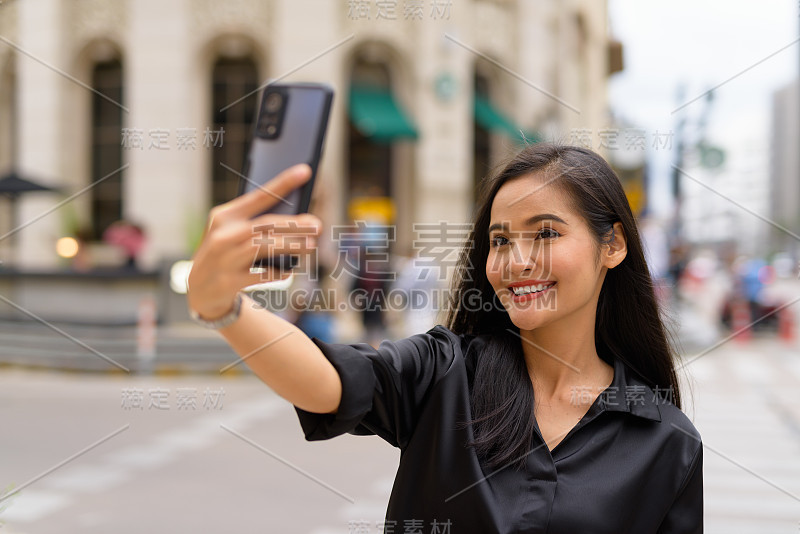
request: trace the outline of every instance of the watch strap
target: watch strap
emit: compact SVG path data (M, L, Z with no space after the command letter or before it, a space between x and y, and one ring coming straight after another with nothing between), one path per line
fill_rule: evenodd
M237 292L232 310L223 316L214 320L203 319L196 311L190 308L189 313L192 320L198 324L210 329L219 329L227 326L233 323L239 318L241 312L242 298L242 294Z

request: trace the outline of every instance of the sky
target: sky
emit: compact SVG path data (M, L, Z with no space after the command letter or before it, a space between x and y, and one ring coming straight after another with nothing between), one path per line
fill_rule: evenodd
M653 2L649 0L609 0L609 24L612 35L624 44L624 70L612 76L609 85L610 106L616 119L645 129L649 140L654 132L674 131L679 115L685 113L691 122L704 108L703 98L676 112L677 108L717 85L707 131L707 139L729 151L745 143L762 144L768 150L772 92L797 78L800 68L800 2L796 0L765 0L758 2L711 0L673 0L669 2ZM656 212L665 210L669 194L669 153L650 150L649 158L655 182L651 194ZM678 101L678 87L685 84L685 98Z

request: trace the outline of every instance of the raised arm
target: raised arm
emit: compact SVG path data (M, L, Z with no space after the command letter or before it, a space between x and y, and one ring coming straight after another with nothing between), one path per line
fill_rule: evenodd
M238 292L246 286L282 278L278 272L250 273L250 267L257 256L289 253L296 255L307 253L316 246L315 237L321 232L321 221L310 214L291 216L269 214L256 216L286 198L289 193L310 178L310 168L306 165L299 165L284 171L265 186L212 209L203 239L194 256L194 263L188 279L187 299L189 307L205 319L212 320L224 316L232 309ZM332 413L336 411L341 400L342 386L338 373L316 345L298 328L269 311L259 307L250 298L244 297L239 318L219 331L234 350L263 382L292 404L309 412Z

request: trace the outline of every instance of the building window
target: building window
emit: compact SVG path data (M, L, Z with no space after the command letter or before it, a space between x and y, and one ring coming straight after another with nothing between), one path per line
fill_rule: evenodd
M0 121L0 173L12 169L16 163L15 157L16 131L16 105L15 100L16 96L14 74L13 56L9 54L4 66L0 60L0 115L6 119Z
M0 177L16 170L16 153L15 146L17 141L16 132L16 105L15 100L16 96L14 76L14 63L13 55L7 54L4 60L0 58L0 117L4 117L0 121ZM0 195L0 235L4 235L13 229L14 221L9 197L5 195ZM11 239L0 240L0 257L5 259L10 247Z
M122 172L117 172L122 165L122 148L121 143L122 121L122 109L114 102L123 103L123 75L121 62L116 59L95 64L92 74L92 87L109 99L104 98L97 94L92 94L91 141L91 175L93 183L98 182L91 190L91 239L101 240L104 230L114 222L122 219Z
M377 197L392 197L392 154L390 142L380 142L360 131L350 117L348 121L349 129L349 157L348 161L349 199L362 196ZM392 88L389 71L385 64L358 60L354 66L351 77L351 86L365 86L382 89L388 91Z
M243 169L252 133L253 124L261 91L255 92L258 87L257 69L253 60L249 58L221 58L214 64L212 78L212 103L213 131L225 130L221 138L221 145L212 146L212 184L211 199L212 205L221 204L237 197L241 177L222 166L224 165L240 173ZM246 95L250 95L237 103L230 105Z

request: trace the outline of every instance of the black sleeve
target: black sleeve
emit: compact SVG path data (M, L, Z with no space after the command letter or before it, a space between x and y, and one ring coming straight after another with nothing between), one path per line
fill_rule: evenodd
M451 366L460 343L459 337L442 326L437 326L427 332L393 342L384 340L377 349L365 343L347 345L326 343L315 338L311 338L338 372L342 383L342 397L336 414L321 414L308 412L294 406L306 439L310 441L327 439L346 433L361 435L378 435L394 446L402 448L407 444L422 408L432 387L442 378Z
M702 534L703 530L703 448L701 442L691 463L684 482L679 493L661 524L658 530L658 534Z

